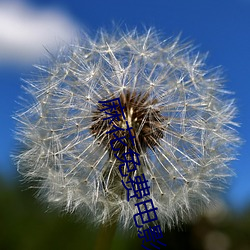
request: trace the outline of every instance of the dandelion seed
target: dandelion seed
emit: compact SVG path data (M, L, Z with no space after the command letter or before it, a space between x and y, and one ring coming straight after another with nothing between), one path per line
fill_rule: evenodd
M28 81L25 89L34 100L14 117L19 121L18 138L25 149L16 158L18 170L27 180L37 180L38 195L45 201L69 212L78 212L82 215L87 215L96 223L105 223L116 217L121 227L128 228L134 226L133 217L136 212L136 199L127 202L127 195L121 182L122 178L118 167L120 163L112 152L111 141L114 148L119 148L118 156L131 149L139 154L141 163L136 172L131 173L127 178L143 174L149 182L150 190L150 197L157 208L157 215L162 228L166 225L170 227L188 219L201 212L213 202L215 192L224 189L227 179L234 174L228 165L235 155L235 148L239 141L235 126L234 118L236 111L234 103L229 94L223 90L222 81L218 70L206 70L203 56L195 52L191 44L183 44L177 39L160 40L159 34L150 28L145 34L140 34L135 30L130 32L110 34L104 31L99 32L96 39L89 38L86 34L78 44L74 44L65 49L46 66L37 66L41 74L36 80ZM98 102L120 97L126 118L127 124L123 118L109 123ZM122 137L127 146L109 133L116 126L124 129L117 131L117 137ZM129 142L129 136L135 136L134 145ZM127 126L132 127L131 131L126 130Z

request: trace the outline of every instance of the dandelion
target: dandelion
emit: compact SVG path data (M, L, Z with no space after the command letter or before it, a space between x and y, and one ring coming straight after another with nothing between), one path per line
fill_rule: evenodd
M133 216L136 212L136 199L127 200L127 195L121 181L122 177L118 168L119 163L111 148L111 141L115 138L106 131L112 130L114 125L125 129L125 120L108 122L105 113L100 111L99 101L120 98L128 124L133 128L131 133L135 136L135 145L129 144L127 131L118 131L117 135L125 137L126 146L117 140L113 146L120 149L118 153L120 156L130 148L139 153L141 164L135 172L131 173L130 177L140 174L144 174L150 185L150 197L157 208L158 221L163 229L165 225L169 227L187 220L200 213L214 202L214 195L225 188L228 178L234 174L228 163L235 158L235 149L239 141L234 120L236 109L229 92L223 89L223 80L218 69L207 70L204 64L205 57L199 54L190 43L180 43L179 38L173 39L161 40L159 35L154 29L148 29L143 35L135 30L110 34L102 29L94 40L86 34L76 43L63 49L44 66L36 66L41 74L33 80L26 80L25 89L32 99L25 108L16 114L19 126L17 135L24 149L16 158L18 170L27 180L35 181L39 196L49 204L71 213L75 212L92 219L97 225L116 220L122 228L127 229L134 226Z

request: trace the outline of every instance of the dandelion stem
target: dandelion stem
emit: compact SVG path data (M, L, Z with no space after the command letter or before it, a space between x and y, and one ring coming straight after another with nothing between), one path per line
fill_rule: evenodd
M117 224L117 220L115 220L112 224L108 223L107 223L100 225L99 231L97 235L96 244L94 250L110 250L111 248L112 243L116 230Z

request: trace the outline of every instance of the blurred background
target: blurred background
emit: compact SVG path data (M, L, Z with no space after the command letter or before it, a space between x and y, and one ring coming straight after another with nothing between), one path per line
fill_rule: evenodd
M250 250L250 162L249 158L250 148L250 113L249 108L250 78L250 0L117 0L70 0L32 0L6 1L0 0L0 142L0 249L7 250L72 249L92 250L99 230L84 222L78 220L72 215L62 215L57 212L47 211L47 207L34 198L34 193L21 179L12 163L10 155L17 150L14 137L15 122L12 118L14 112L20 108L17 97L22 96L22 78L28 78L35 70L33 65L38 64L47 56L47 50L55 53L60 44L72 42L80 29L87 30L93 37L99 28L104 27L108 29L112 27L112 22L123 27L133 28L137 26L139 30L152 26L161 32L165 38L181 34L182 40L192 40L201 52L209 52L207 62L208 66L212 67L222 65L226 81L225 88L234 92L236 101L239 111L237 120L241 125L239 132L244 143L239 150L238 159L231 164L237 175L231 182L230 188L221 196L221 203L206 214L189 224L184 224L179 228L175 228L165 233L163 241L167 246L160 249L227 250ZM111 249L142 249L140 240L137 236L129 237L121 232L116 232Z

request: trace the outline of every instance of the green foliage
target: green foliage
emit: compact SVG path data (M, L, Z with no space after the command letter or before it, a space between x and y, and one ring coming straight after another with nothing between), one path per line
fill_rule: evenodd
M69 215L60 216L57 212L46 211L45 207L41 206L41 203L34 198L34 192L28 189L23 185L7 185L0 180L0 250L54 250L58 249L65 250L80 249L93 250L98 232L98 230L86 224L81 221L77 221L76 217ZM160 249L173 250L189 250L246 250L250 249L250 209L248 209L242 214L227 214L223 220L211 220L206 217L201 218L193 224L187 225L183 225L182 229L174 229L170 232L166 232L162 241L168 246ZM136 236L132 237L125 235L118 231L115 235L111 250L128 250L142 249L140 240ZM16 188L21 186L22 190Z

